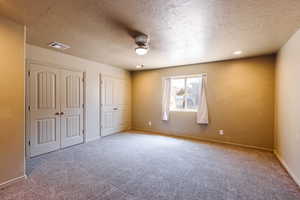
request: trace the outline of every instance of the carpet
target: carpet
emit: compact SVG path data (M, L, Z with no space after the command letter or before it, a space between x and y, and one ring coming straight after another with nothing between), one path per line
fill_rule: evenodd
M94 200L98 199L105 200L295 200L300 199L300 190L280 164L274 155L270 152L216 143L202 142L156 135L127 132L104 137L99 140L75 146L33 158L27 161L27 171L28 179L17 183L0 190L0 200L20 199L25 200L29 199L54 200Z

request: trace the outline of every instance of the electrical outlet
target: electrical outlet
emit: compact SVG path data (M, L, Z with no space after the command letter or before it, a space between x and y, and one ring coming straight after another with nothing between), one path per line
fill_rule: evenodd
M150 120L148 123L149 128L150 127L152 126L152 122Z
M222 135L224 135L224 130L219 130L219 134Z

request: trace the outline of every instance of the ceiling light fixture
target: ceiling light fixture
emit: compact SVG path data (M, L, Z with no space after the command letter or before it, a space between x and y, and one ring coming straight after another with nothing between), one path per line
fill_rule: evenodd
M52 47L52 48L64 50L70 48L70 46L64 44L59 42L52 42L47 45L51 47Z
M242 54L242 51L240 50L236 51L233 52L234 55L238 55Z
M147 54L147 53L149 50L149 46L150 38L146 35L142 34L135 37L135 42L137 46L135 49L136 54L139 55L143 55Z
M149 49L148 47L144 46L138 46L140 47L136 47L135 50L136 54L139 55L143 55L147 54L147 53Z
M140 69L144 67L144 65L142 64L140 64L135 67L138 69Z

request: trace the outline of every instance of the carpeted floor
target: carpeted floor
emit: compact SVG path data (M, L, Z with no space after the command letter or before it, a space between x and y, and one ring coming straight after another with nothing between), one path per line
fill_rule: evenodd
M109 136L93 142L76 146L34 158L27 162L28 179L1 190L0 191L0 200L15 199L37 199L46 200L50 199L79 200L97 199L106 200L224 200L300 200L300 189L292 180L281 166L272 153L268 152L226 145L202 142L198 142L155 135L124 133Z

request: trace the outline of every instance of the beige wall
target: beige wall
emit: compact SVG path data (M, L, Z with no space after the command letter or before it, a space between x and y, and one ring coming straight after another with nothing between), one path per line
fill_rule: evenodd
M275 146L276 152L283 163L293 177L298 183L300 186L300 83L299 79L300 71L300 30L294 34L290 40L282 47L277 57L276 76L276 85L275 94L276 104L275 109L276 113L275 120Z
M24 27L2 17L0 17L0 89L1 93L0 100L0 175L0 184L1 184L12 179L24 176Z
M132 115L132 125L134 129L141 130L147 130L175 135L193 137L203 139L215 140L272 149L273 145L274 105L274 74L275 56L262 56L253 58L193 65L156 70L136 72L132 73L132 104L133 108ZM210 124L206 126L196 124L195 113L183 112L171 112L170 121L164 123L161 119L161 78L164 76L192 74L200 73L205 71L208 75L207 94L208 101ZM218 134L218 129L223 129L225 134L222 136ZM152 126L147 125L150 120L152 122Z

